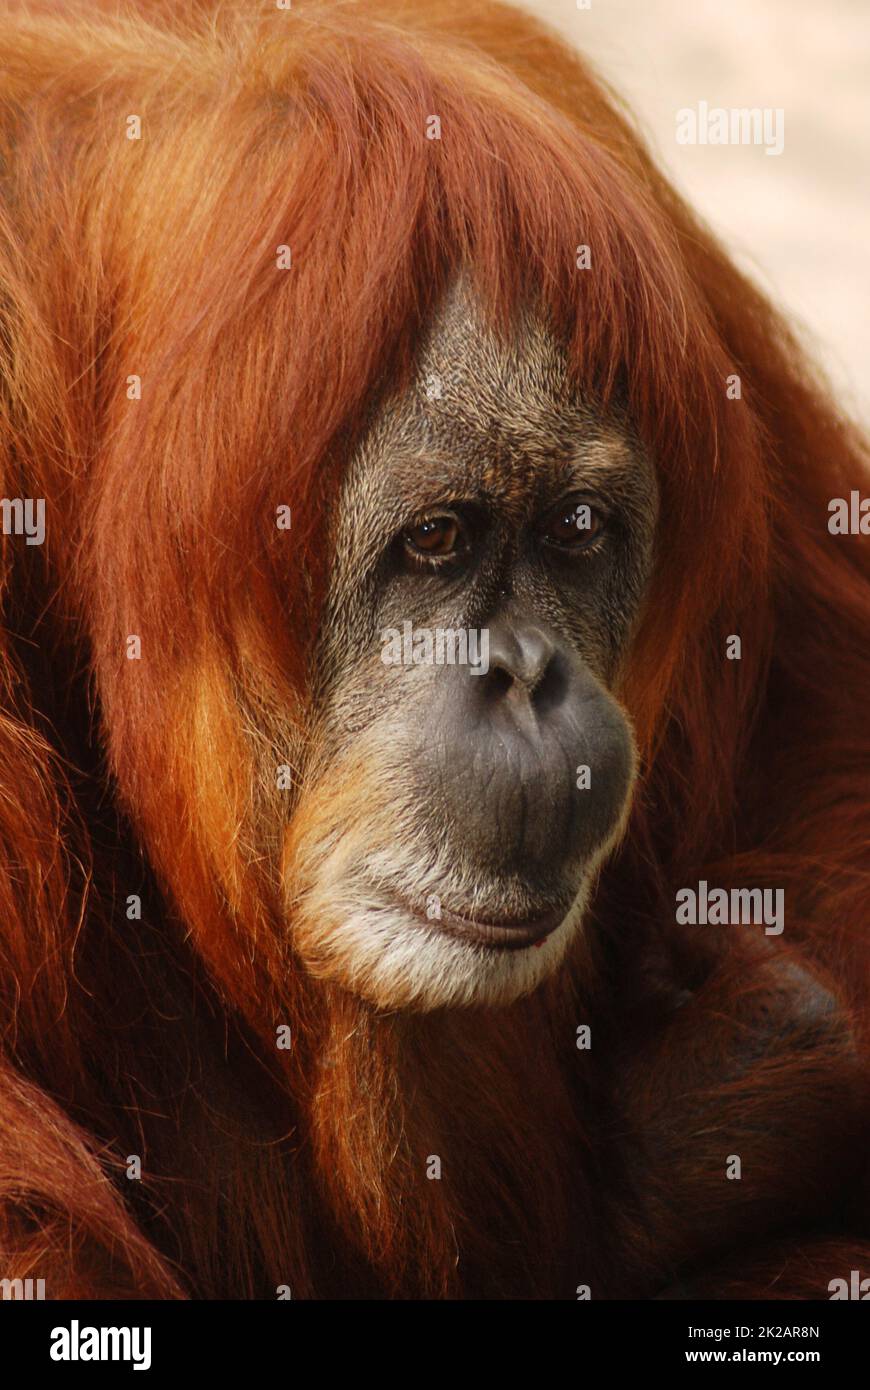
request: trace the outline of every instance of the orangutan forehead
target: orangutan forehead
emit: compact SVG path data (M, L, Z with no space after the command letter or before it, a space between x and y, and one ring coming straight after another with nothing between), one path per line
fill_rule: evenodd
M475 497L521 515L557 492L604 486L617 492L630 485L638 470L638 448L626 423L612 414L606 417L580 396L570 378L565 353L543 319L531 310L521 313L507 336L488 327L472 293L462 284L455 286L429 328L420 351L412 389L385 403L351 469L350 487L365 473L366 489L375 505L413 508Z

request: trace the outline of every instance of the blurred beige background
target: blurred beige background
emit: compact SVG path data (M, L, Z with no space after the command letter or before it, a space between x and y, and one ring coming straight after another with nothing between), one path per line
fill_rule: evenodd
M671 178L723 239L735 257L784 308L827 371L844 405L870 425L870 0L600 0L591 0L590 10L577 9L576 0L514 0L550 24L584 52L632 106L644 132ZM675 142L676 111L704 100L712 107L784 107L785 143L782 155L773 157L757 146L680 146Z

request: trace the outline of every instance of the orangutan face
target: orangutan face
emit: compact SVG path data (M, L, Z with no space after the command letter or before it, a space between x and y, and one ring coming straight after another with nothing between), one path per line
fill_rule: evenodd
M555 970L580 926L594 873L625 823L636 762L631 726L613 691L650 575L657 500L653 470L623 421L599 417L572 394L563 356L539 320L528 315L508 347L485 328L467 289L455 288L430 332L413 389L380 409L348 469L334 527L335 558L322 635L320 723L309 793L302 796L296 829L304 880L294 913L297 946L310 967L387 1008L510 1002Z

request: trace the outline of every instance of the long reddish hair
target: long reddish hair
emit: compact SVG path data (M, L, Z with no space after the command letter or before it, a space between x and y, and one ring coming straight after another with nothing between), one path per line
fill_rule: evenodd
M0 18L0 486L4 496L46 498L47 538L41 550L2 536L0 831L8 868L0 877L0 1248L4 1273L45 1275L55 1294L254 1296L288 1283L298 1295L343 1290L452 1294L501 1260L503 1289L552 1290L560 1229L595 1230L595 1199L563 1196L572 1155L595 1153L555 1023L594 1006L596 967L585 958L531 1000L498 1014L387 1020L300 969L283 917L278 852L287 808L262 786L262 748L301 765L311 711L308 675L328 566L329 513L340 469L375 397L407 380L419 331L457 268L469 266L492 321L506 330L517 304L534 294L568 343L578 386L601 404L622 403L659 469L661 517L655 578L621 691L637 728L643 771L629 835L602 883L596 912L663 928L676 888L707 874L788 888L790 941L835 977L860 1024L867 1000L870 560L861 538L828 534L828 501L866 483L867 446L835 407L780 318L660 176L617 104L586 65L526 16L492 3L295 3L292 9L217 0L31 0ZM427 1183L421 1157L453 1154L442 1183ZM292 538L274 526L277 507L292 508ZM293 1049L276 1052L275 1029L292 1029ZM128 1156L142 1156L142 1181L125 1178ZM724 659L732 634L742 638L742 660ZM140 637L142 660L126 660L129 635Z

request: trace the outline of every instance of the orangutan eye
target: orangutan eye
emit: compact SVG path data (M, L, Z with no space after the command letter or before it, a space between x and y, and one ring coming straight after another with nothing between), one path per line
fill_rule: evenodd
M588 502L574 499L568 499L549 511L543 518L539 533L544 542L562 549L583 550L591 546L605 531L606 518L603 512Z
M405 530L402 537L406 551L413 557L434 558L445 558L457 553L461 535L458 519L453 515L445 513L428 517Z

